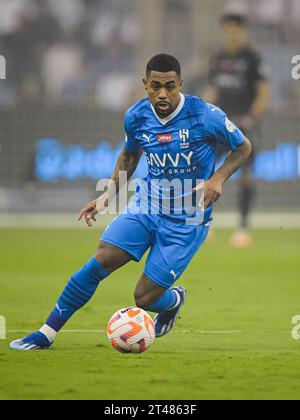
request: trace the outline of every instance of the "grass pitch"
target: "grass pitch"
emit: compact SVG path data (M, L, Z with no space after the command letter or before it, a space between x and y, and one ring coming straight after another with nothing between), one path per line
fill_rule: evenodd
M58 338L51 351L20 353L8 350L9 341L26 335L14 330L35 330L44 322L71 274L76 270L93 254L99 235L99 231L41 230L0 230L0 314L6 317L8 331L7 340L0 340L0 399L239 399L300 399L300 342L291 338L292 317L300 313L300 256L299 251L300 231L255 231L255 244L247 250L234 250L228 246L229 231L218 231L216 241L203 247L180 282L188 289L188 298L175 332L163 338L157 339L152 349L143 355L121 355L111 348L103 331L110 316L119 308L133 304L133 292L136 281L144 267L134 262L113 275L102 284L92 302L75 316L67 326L67 330L84 330L85 332L63 332Z

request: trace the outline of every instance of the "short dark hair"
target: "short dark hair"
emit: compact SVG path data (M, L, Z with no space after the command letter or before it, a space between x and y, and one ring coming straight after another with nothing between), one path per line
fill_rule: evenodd
M221 21L222 24L233 23L238 25L242 27L247 27L249 23L249 22L246 16L238 14L231 13L230 15L229 13L222 16Z
M170 55L166 54L159 54L153 57L152 57L150 61L148 62L146 70L146 75L149 76L152 70L153 71L162 72L164 73L174 71L179 76L181 76L181 66L178 60L174 57Z

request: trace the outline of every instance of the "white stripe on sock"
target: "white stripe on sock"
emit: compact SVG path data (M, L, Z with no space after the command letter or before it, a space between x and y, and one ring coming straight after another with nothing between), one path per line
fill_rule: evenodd
M47 325L46 324L38 331L40 332L46 336L50 342L51 343L53 343L57 335L57 332L53 329Z

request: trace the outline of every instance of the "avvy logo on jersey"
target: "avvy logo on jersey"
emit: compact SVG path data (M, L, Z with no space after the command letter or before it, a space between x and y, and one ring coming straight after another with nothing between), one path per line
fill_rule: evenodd
M162 143L168 143L173 141L173 135L171 134L160 134L162 135L158 135L157 140Z
M149 167L150 173L157 175L163 173L170 174L168 175L177 174L182 175L191 173L197 169L197 166L193 166L193 162L192 159L194 154L193 150L188 153L175 153L177 154L165 153L161 154L157 153L149 153L145 152L145 156L146 156Z

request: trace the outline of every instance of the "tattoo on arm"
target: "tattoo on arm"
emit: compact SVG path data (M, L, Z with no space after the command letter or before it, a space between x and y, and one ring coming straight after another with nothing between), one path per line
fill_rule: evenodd
M119 182L119 173L122 172L126 172L127 174L127 181L131 178L135 171L142 155L142 151L134 154L130 152L125 149L123 149L119 156L111 179L112 181L116 186L117 191L119 191L120 187Z

